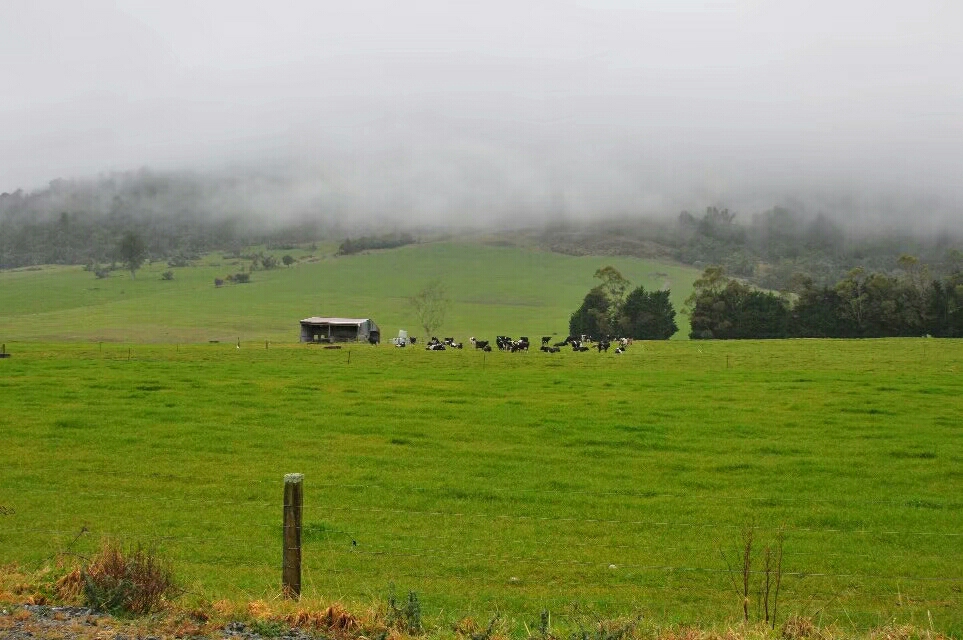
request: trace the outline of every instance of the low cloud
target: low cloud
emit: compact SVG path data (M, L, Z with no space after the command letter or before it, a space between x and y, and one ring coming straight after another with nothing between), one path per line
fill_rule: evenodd
M963 221L963 132L958 123L963 104L957 61L963 58L963 7L934 0L896 8L870 3L759 3L750 1L634 4L611 1L599 3L489 3L468 10L443 2L364 2L336 8L305 2L269 9L241 2L15 3L0 29L0 75L7 79L4 104L0 106L0 191L39 188L55 177L74 178L149 167L157 171L194 171L238 178L225 207L261 211L264 216L294 216L318 209L336 215L457 225L676 213L718 204L749 213L780 204L833 215L854 227L888 225L937 230Z

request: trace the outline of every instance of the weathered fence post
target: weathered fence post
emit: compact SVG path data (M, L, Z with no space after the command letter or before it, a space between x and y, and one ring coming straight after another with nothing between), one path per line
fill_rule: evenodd
M296 599L300 598L301 588L301 534L303 495L303 474L297 473L284 475L283 539L282 591L285 597Z

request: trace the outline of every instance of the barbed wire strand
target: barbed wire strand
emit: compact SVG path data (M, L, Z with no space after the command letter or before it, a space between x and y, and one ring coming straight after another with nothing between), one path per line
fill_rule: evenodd
M502 487L486 487L478 498L485 499L485 493L579 496L588 498L609 497L622 497L643 500L661 500L666 499L695 501L701 504L713 502L739 502L797 504L821 504L845 506L861 505L868 506L888 506L911 509L926 508L956 510L963 510L963 502L946 501L945 498L913 496L901 498L858 500L850 498L836 498L728 495L724 494L696 494L624 490L550 489ZM393 485L338 483L322 483L311 483L312 488L353 490L370 490L387 491L397 495L409 493L425 493L442 494L455 488L436 488L413 485ZM94 490L82 492L89 495L112 496L124 499L182 501L189 501L202 503L271 506L271 502L256 502L249 500L216 500L194 499L182 496L161 496L157 494L108 492ZM29 486L16 489L18 493L61 493L61 488ZM125 472L122 477L129 482L133 477L151 481L157 480L148 475L134 476ZM247 484L276 484L274 480L249 480ZM62 473L62 468L45 470L50 473ZM42 475L44 470L36 474Z

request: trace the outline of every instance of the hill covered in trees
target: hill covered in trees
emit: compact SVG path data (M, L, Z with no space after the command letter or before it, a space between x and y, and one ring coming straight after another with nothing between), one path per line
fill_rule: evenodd
M292 202L285 184L264 177L163 173L142 170L137 172L119 173L88 180L54 180L44 189L29 193L20 190L0 194L0 269L41 264L82 264L108 262L119 259L118 247L125 234L134 233L145 240L147 253L154 259L191 256L210 250L236 250L252 244L282 245L325 236L325 219L310 201Z
M396 247L451 230L444 225L462 224L461 232L509 244L533 244L560 253L579 255L617 255L673 260L702 269L711 265L722 266L728 275L769 290L790 291L806 277L817 286L834 286L854 268L893 275L900 255L916 256L939 278L951 274L963 248L961 237L949 232L927 235L907 231L849 230L829 213L807 215L781 206L750 215L712 206L699 216L686 211L664 217L625 216L566 222L548 212L542 223L521 217L502 228L481 220L463 220L455 214L446 222L402 226L383 223L372 213L349 211L316 180L300 180L285 173L222 173L158 172L145 169L81 180L54 180L44 189L0 194L0 269L43 264L96 264L122 260L117 251L123 237L132 232L144 240L149 259L185 259L213 249L235 253L250 245L281 247L324 240L338 242L344 255L370 249Z
M799 280L807 278L819 286L833 286L855 268L892 274L901 255L912 255L925 262L933 275L944 276L953 272L963 250L963 236L945 231L930 236L903 231L869 230L849 231L836 219L825 213L808 216L787 208L777 207L746 217L724 208L710 207L700 217L684 211L673 219L631 218L612 219L586 224L558 223L549 225L535 237L540 245L555 251L572 254L633 255L638 257L672 259L699 268L722 266L727 274L766 289L790 291Z

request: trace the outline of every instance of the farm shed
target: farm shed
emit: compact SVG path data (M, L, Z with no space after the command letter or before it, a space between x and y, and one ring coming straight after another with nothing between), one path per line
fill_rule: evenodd
M300 342L338 342L367 341L373 344L380 342L380 330L376 323L370 319L323 317L310 317L300 321L301 331Z

